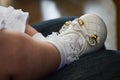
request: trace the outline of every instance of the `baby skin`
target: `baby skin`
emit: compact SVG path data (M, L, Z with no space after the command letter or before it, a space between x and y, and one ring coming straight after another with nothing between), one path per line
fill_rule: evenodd
M5 29L5 30L0 31L0 80L12 80L10 79L17 80L38 80L38 79L51 73L55 70L56 70L60 63L60 56L58 51L54 46L49 43L43 42L45 41L39 41L35 40L30 36L37 32L36 30L32 29L33 28L27 25L26 32L27 33L31 35L24 34L26 33L21 33L16 31L10 30Z

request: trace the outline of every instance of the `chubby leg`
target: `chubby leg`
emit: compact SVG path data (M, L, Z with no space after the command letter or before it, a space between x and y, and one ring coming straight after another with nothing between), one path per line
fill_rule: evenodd
M42 41L38 41L34 40L29 36L26 34L13 31L7 30L4 30L0 31L0 80L10 80L11 77L14 80L36 80L46 76L47 75L51 73L57 69L60 63L60 56L58 50L52 45L46 42Z

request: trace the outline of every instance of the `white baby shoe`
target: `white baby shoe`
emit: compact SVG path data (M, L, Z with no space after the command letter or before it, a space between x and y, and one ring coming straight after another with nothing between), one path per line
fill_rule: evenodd
M95 51L99 49L103 46L107 36L107 33L106 26L103 20L98 16L94 14L86 14L82 16L73 20L74 21L70 21L64 24L59 33L53 33L47 37L47 41L51 43L59 50L61 57L61 63L59 67L60 68L66 64L68 64L74 61L79 59L79 56L83 54L88 53Z
M14 9L12 6L8 7L4 7L0 6L0 14L2 14L0 17L0 29L6 28L7 29L18 30L16 31L24 32L25 30L26 24L29 14L28 12L24 12L20 9Z

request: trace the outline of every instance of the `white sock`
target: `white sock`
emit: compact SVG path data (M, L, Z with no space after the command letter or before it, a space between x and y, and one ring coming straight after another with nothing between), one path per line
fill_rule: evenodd
M55 32L52 33L52 34L47 37L46 36L46 41L49 42L55 46L58 50L60 54L61 60L61 62L58 68L59 69L63 67L67 64L69 64L74 61L79 59L79 54L74 54L77 52L71 51L71 46L70 48L71 44L75 44L72 40L71 42L71 38L67 38L66 36L62 36L59 34ZM79 42L77 42L81 45L80 46L82 46L82 41L81 37L77 37L79 38ZM74 35L72 36L76 36L78 35ZM79 48L81 49L82 47ZM75 51L77 51L76 49Z
M41 33L37 33L32 36L32 38L36 40L46 40L46 39Z

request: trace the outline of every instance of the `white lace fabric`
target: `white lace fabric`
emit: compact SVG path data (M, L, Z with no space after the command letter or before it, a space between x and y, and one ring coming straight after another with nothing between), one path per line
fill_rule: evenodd
M29 16L29 13L28 12L24 12L20 9L15 9L11 6L7 7L4 7L0 6L0 29L5 29L3 28L7 29L18 30L16 31L24 32L25 30L27 20Z

